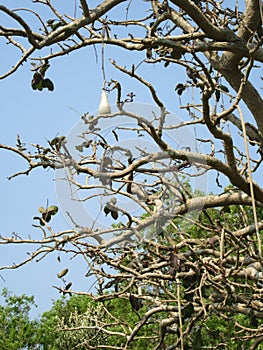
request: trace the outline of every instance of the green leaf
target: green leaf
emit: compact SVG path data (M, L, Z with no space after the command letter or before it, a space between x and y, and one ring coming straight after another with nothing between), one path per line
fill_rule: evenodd
M59 151L63 143L64 145L66 142L66 137L64 136L60 136L62 137L56 137L54 138L49 142L50 146L54 147L54 149L55 147L57 151Z
M106 206L104 208L104 212L106 216L108 215L111 210Z
M42 81L42 86L43 88L47 88L49 91L53 91L54 89L54 85L52 81L49 79L47 78Z
M43 87L42 86L42 79L38 84L34 84L32 83L31 85L33 89L33 90L37 90L42 91Z
M58 207L53 205L51 206L49 206L47 210L48 214L53 215L55 215L58 211Z
M31 84L32 89L35 90L42 90L42 83L43 77L39 72L35 72L32 79Z
M41 206L41 207L38 208L38 210L41 214L45 214L46 213L46 209L45 208Z
M50 141L50 145L53 146L55 146L58 142L59 144L60 138L59 137L55 137Z
M42 214L42 219L47 222L49 222L51 219L51 214L49 213L46 213Z
M118 212L114 210L111 210L111 215L114 220L117 220L118 218Z

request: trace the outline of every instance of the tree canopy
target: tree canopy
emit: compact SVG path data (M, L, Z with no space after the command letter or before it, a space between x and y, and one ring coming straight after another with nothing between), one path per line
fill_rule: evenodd
M93 330L100 329L100 338L96 348L130 349L147 340L151 349L169 349L236 348L245 342L250 350L260 347L262 340L263 301L262 296L263 278L261 233L263 226L262 151L263 129L260 67L262 60L262 3L257 0L231 2L208 0L129 1L119 0L95 1L92 5L86 0L74 1L74 14L69 13L66 5L50 0L32 0L26 8L13 8L0 5L0 14L6 19L0 26L1 43L7 43L17 50L11 68L1 74L1 80L13 74L27 62L31 63L32 77L31 86L35 93L51 92L57 87L48 70L55 59L63 60L64 56L88 46L93 46L95 56L100 57L103 82L100 105L97 114L84 113L76 127L67 135L59 135L43 144L26 145L18 135L15 146L0 144L0 148L16 154L27 162L27 168L16 172L10 178L29 174L37 168L54 170L60 207L50 204L38 208L33 227L42 234L39 240L25 234L0 237L0 244L34 246L34 250L25 260L4 268L17 268L33 260L39 260L53 253L60 261L63 253L73 257L79 256L87 266L87 273L83 278L96 278L96 292L84 291L96 302L101 302L105 314L101 319L102 325L92 324ZM128 91L131 79L151 94L153 106L136 103L136 91ZM72 281L67 280L68 267L63 266L57 276L62 283L54 287L63 294L81 293L72 289ZM137 320L123 320L117 309L117 299L128 301ZM51 224L60 209L66 213L72 229L58 230ZM107 335L115 333L124 339L121 343L107 343ZM104 53L107 47L117 47L110 62L105 61ZM170 111L167 107L170 97L178 101L178 110ZM173 73L165 86L158 84L161 74ZM105 66L110 65L116 69L116 76L106 77ZM107 94L116 95L115 106L109 106ZM124 51L130 53L124 65L119 62ZM143 73L150 67L152 74L147 80ZM202 185L208 183L213 193L206 192ZM29 18L24 15L28 12L34 16Z
M0 340L1 348L5 350L16 350L24 348L31 349L35 348L38 343L37 333L38 325L35 320L31 320L30 316L30 312L35 305L34 302L34 298L26 295L18 296L13 295L5 288L0 295L5 299L0 308L1 330L1 338Z

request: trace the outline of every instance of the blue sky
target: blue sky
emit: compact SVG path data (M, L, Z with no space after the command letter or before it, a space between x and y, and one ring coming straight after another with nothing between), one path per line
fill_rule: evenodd
M31 85L32 74L29 60L11 76L0 81L0 94L1 98L0 111L2 126L0 130L0 142L14 146L16 142L16 135L20 135L21 141L27 144L36 143L44 145L57 135L67 135L71 129L80 119L80 115L86 112L96 112L99 104L103 79L101 69L101 48L97 45L98 59L97 63L93 47L88 47L64 57L54 59L46 75L55 83L55 90L51 92L45 90L41 92L32 90ZM37 215L39 206L45 206L48 200L49 204L58 204L54 184L54 173L50 170L36 169L28 176L20 176L8 181L7 177L20 170L26 170L26 164L18 156L6 151L0 150L0 208L1 212L0 229L0 235L7 236L14 232L23 237L28 235L38 238L39 232L31 226L34 222L32 218ZM79 259L68 261L65 256L60 264L57 260L57 255L55 254L39 262L32 262L17 270L5 270L0 272L6 282L0 281L0 289L6 287L18 295L24 293L28 295L34 295L38 308L38 313L51 308L51 299L58 298L58 292L51 286L59 284L56 274L64 267L70 268L67 278L73 280L73 288L77 290L89 290L90 284L83 277L87 271L86 265ZM186 79L185 72L171 65L166 69L153 66L142 65L138 70L147 79L158 86L159 97L166 103L167 108L182 118L186 117L186 112L178 110L179 100L173 89L180 82ZM132 79L126 77L111 66L107 59L113 58L121 65L130 67L132 63L136 65L144 58L144 54L135 52L127 53L122 49L106 46L105 51L105 60L106 76L108 80L112 78L121 81L124 95L132 91L136 94L135 101L139 103L153 103L148 91ZM31 248L6 246L0 246L0 266L13 264L26 257ZM16 51L0 39L1 54L0 61L0 75L15 63ZM64 230L70 227L61 212L51 221L56 230ZM17 6L17 1L6 0L1 3L12 8ZM124 16L124 4L116 13L117 18ZM114 104L115 98L115 91L109 95L110 104ZM18 2L21 7L30 4L27 0ZM191 98L191 92L186 92L186 97ZM6 20L4 16L0 14L0 20Z

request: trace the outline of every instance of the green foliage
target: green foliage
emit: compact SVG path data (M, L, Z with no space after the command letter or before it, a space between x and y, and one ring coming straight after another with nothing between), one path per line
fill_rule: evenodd
M243 349L244 341L243 337L238 337L237 334L240 330L239 326L248 328L252 326L249 323L248 318L244 315L224 314L208 313L206 317L201 319L197 324L193 331L193 335L187 338L186 340L188 344L192 344L194 350L197 345L196 349L213 349L230 350ZM246 345L245 349L249 349L252 345L256 339L247 340L245 341ZM263 345L260 345L256 348L259 350L263 350ZM203 344L200 347L200 341Z
M120 348L124 347L126 340L120 333L130 332L139 323L149 308L146 302L138 312L134 312L128 299L118 299L108 300L103 303L95 302L88 296L80 295L73 296L68 299L64 297L54 302L52 308L48 311L43 313L40 320L30 320L29 313L34 305L34 298L23 295L19 297L13 296L7 290L3 290L2 295L5 299L4 306L0 306L0 350L6 350L35 349L39 347L44 350L59 350L86 349L90 347L99 348L99 344ZM213 312L209 312L197 321L191 333L184 338L185 349L223 349L231 350L242 349L245 340L236 336L240 327L253 328L251 321L256 321L249 316L237 314L225 314ZM150 321L145 323L128 348L134 350L154 350L159 339L159 324L168 314L164 312L153 316ZM172 345L178 338L178 321L174 327L175 333L166 336L165 341L166 346ZM190 314L184 316L183 332L189 327ZM246 340L246 348L252 345L254 340ZM263 350L263 345L259 345L256 349Z
M53 307L42 315L39 327L39 333L44 350L54 350L77 349L87 349L87 346L98 346L101 344L107 344L107 346L123 347L127 339L120 335L124 328L128 331L137 325L140 315L142 316L146 311L146 307L141 308L139 313L133 312L129 300L123 299L117 299L106 301L107 313L102 303L94 302L89 296L81 295L77 295L67 299L64 297L54 302ZM151 344L155 331L155 339L158 335L157 328L153 323L143 328L129 348L130 349L154 349L154 343ZM121 321L118 325L116 322L117 318Z
M106 317L106 320L108 324L108 329L112 332L116 332L116 335L112 335L107 338L107 345L112 346L116 346L121 347L125 345L126 339L117 334L123 332L124 328L129 334L129 329L133 329L143 316L147 310L147 306L143 306L138 312L133 312L131 302L127 299L114 299L106 302L107 309L109 310ZM129 349L139 350L150 349L148 350L154 349L154 345L156 341L156 336L158 339L158 327L152 323L148 325L146 322L146 326L142 328L136 337L134 341L130 344ZM116 324L116 319L121 320L120 324Z
M51 220L52 216L56 215L58 211L58 207L54 205L52 205L47 208L45 208L42 206L41 205L38 209L39 213L43 216L39 217L34 217L34 219L39 220L40 225L43 226L45 225L45 222L49 222Z
M53 91L54 89L54 85L52 81L48 78L44 78L46 72L50 66L48 63L48 61L46 61L43 65L38 68L38 71L35 72L32 79L31 84L32 89L41 91L44 89L42 88L46 88L50 91Z
M38 326L37 321L31 320L29 314L32 308L36 306L34 303L34 298L25 295L19 296L13 296L7 289L3 289L1 296L5 299L0 307L0 350L16 350L24 348L29 349L35 349L35 345L38 344L37 330Z
M78 349L87 349L87 343L91 346L95 346L100 342L101 335L96 326L102 316L102 305L94 302L89 296L82 295L80 296L73 296L67 300L65 296L53 303L53 307L42 315L40 323L39 331L41 335L41 342L44 350L59 350L74 349L75 347ZM75 328L75 330L70 330L71 328Z

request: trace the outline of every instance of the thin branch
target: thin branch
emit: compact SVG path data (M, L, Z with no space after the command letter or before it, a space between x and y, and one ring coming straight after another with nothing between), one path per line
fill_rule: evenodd
M80 0L84 15L86 18L90 18L90 13L88 5L86 1L87 0Z
M135 69L129 70L124 67L117 64L114 60L110 60L110 61L114 67L115 67L124 73L130 76L131 77L136 79L147 87L150 91L154 101L160 108L164 108L164 105L160 100L157 95L156 91L150 82L147 81L140 76L135 73L134 70Z

